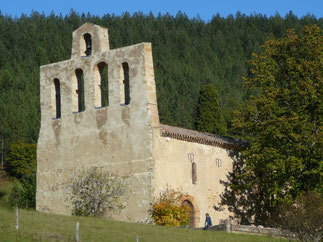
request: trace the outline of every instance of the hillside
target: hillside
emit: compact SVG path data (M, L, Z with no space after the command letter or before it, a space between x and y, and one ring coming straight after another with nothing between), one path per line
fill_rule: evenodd
M191 129L195 129L196 115L196 109L200 88L203 84L214 83L220 94L220 102L225 119L229 129L234 109L238 108L249 95L242 87L242 77L250 75L247 62L253 52L260 53L263 42L271 36L279 38L283 36L287 28L295 28L297 32L306 24L317 24L323 28L323 19L310 15L299 18L290 13L284 17L278 15L269 17L260 14L247 16L238 12L235 16L222 17L215 15L209 22L205 22L198 18L190 19L184 14L179 12L176 16L164 15L160 14L156 16L139 13L132 15L125 13L121 16L107 15L100 17L76 13L72 11L68 16L58 16L53 14L48 17L35 11L29 16L25 15L15 18L0 13L0 124L0 147L5 156L11 144L16 141L33 143L37 143L40 121L39 94L39 66L63 60L70 58L72 32L85 22L91 22L108 28L111 49L143 42L152 42L159 111L162 123Z
M19 230L15 231L15 210L9 207L6 201L11 182L4 180L0 180L0 241L61 241L75 241L75 226L76 222L80 222L80 241L136 241L136 236L138 236L140 242L149 241L166 241L164 242L179 241L235 241L287 241L283 239L272 238L265 236L247 235L229 234L222 232L200 231L178 228L172 228L157 226L146 224L140 224L120 222L103 219L54 215L19 209Z

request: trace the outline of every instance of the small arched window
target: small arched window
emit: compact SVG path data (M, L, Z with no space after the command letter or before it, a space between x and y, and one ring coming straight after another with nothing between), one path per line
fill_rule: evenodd
M84 52L86 56L90 56L92 52L92 38L90 34L88 33L87 33L83 35L85 43L85 50Z
M130 102L130 90L129 73L129 66L127 62L123 62L125 63L122 63L122 68L120 82L120 101L121 105L128 105Z
M54 82L54 92L53 109L53 115L55 119L61 118L61 96L60 87L60 83L59 79L55 78L53 82Z
M83 70L81 69L76 69L75 73L76 77L76 82L77 80L75 94L77 98L77 110L74 111L81 112L85 110L84 87L84 77Z
M195 162L192 162L192 184L196 184L197 180L197 177L196 164Z
M96 66L95 71L95 106L98 107L105 107L109 105L109 92L108 73L108 66L105 62L101 62Z

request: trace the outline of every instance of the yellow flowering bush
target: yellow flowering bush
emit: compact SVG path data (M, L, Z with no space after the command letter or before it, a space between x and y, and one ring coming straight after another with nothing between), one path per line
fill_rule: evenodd
M189 206L183 203L182 202L181 197L185 195L179 191L169 188L168 188L162 192L161 192L159 196L155 197L152 206L152 218L155 223L159 225L168 226L184 226L189 224L192 215Z

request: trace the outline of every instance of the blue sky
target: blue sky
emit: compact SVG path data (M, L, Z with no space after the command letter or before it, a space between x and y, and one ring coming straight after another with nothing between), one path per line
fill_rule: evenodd
M163 14L168 13L175 15L179 10L185 13L191 18L196 17L198 14L203 20L208 21L217 13L224 17L230 14L234 14L239 11L248 15L254 13L266 14L268 16L274 15L277 11L282 17L291 10L300 18L308 13L313 14L317 17L323 17L323 0L239 0L183 0L179 1L171 0L162 0L158 1L150 0L113 0L115 1L107 0L69 0L0 0L0 9L2 14L6 14L19 17L23 13L29 15L32 10L42 13L48 14L52 11L57 14L61 13L65 15L69 13L71 8L80 13L83 12L101 16L107 13L119 15L126 11L132 13L140 11L146 14L152 11L155 15L160 12Z

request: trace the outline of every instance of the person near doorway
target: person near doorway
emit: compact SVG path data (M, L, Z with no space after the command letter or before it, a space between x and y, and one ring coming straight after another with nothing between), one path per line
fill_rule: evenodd
M212 223L210 215L207 213L206 214L205 225L204 230L208 230L212 225Z

